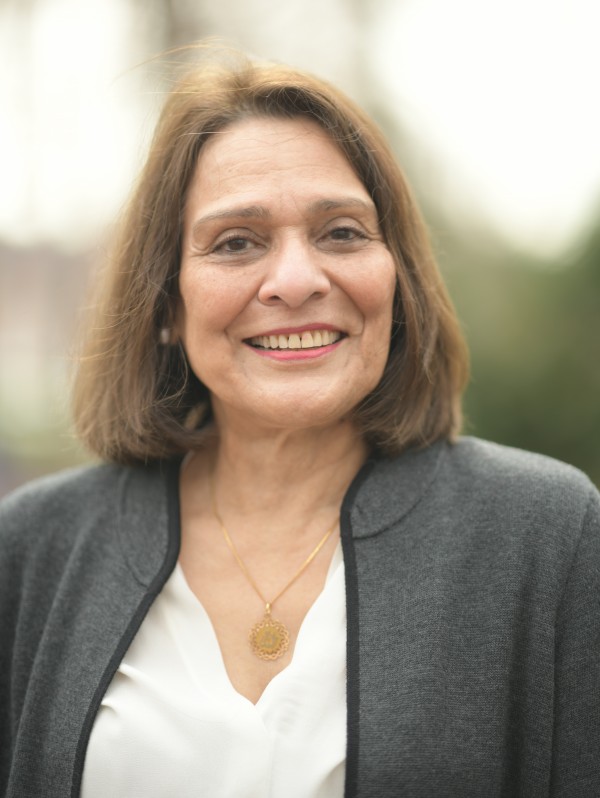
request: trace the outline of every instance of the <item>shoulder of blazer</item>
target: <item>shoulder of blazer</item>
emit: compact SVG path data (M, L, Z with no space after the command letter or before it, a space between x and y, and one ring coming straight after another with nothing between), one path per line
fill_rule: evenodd
M593 494L599 494L588 478L578 469L548 457L472 438L462 438L454 443L440 441L426 448L410 450L395 458L373 460L359 473L347 507L354 538L361 538L379 534L404 519L417 509L429 507L438 514L451 508L474 506L481 512L503 516L508 501L513 512L526 514L542 512L546 515L582 512Z

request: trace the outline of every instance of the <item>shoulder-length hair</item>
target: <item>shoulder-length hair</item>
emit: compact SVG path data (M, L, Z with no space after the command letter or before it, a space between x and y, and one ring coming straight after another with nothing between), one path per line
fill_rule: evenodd
M214 59L187 73L168 95L143 170L121 221L113 255L104 274L94 311L90 315L74 384L73 407L76 431L87 446L101 458L122 463L144 462L176 455L202 446L210 410L210 394L189 368L182 346L164 343L164 330L173 327L177 301L183 217L187 191L201 149L210 136L242 119L306 117L318 122L345 155L375 203L384 239L395 260L397 274L390 353L379 385L354 409L355 420L372 448L387 455L456 435L461 423L461 397L467 375L466 349L456 316L432 254L424 224L401 170L377 125L338 89L308 74L283 66L256 62L239 55L232 59Z

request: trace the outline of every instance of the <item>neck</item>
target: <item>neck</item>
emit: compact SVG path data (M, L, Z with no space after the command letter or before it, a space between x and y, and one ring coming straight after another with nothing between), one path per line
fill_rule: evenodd
M216 499L221 515L238 530L246 526L243 522L253 519L266 536L298 534L298 529L327 528L335 519L348 486L367 457L369 449L351 421L342 421L330 427L305 430L281 430L233 429L230 424L219 428L211 446L190 463L198 478L205 481L210 477L214 482Z

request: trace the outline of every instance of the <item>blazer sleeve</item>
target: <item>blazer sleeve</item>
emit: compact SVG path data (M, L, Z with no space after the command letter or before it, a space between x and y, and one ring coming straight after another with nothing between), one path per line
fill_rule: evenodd
M586 798L600 795L600 494L593 489L581 529L580 538L566 582L558 612L556 630L555 709L551 798Z
M8 779L12 754L14 735L18 722L20 696L14 693L15 647L20 601L20 578L21 562L18 556L21 538L20 529L25 522L23 508L9 499L0 503L0 795L4 795Z

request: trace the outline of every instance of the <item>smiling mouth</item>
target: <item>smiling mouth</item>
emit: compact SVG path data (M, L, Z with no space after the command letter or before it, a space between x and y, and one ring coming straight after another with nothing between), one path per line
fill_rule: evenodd
M324 347L335 343L345 336L340 331L326 330L313 330L287 335L264 335L253 337L247 340L250 345L257 348L276 350L293 349L297 350L302 349L312 349Z

